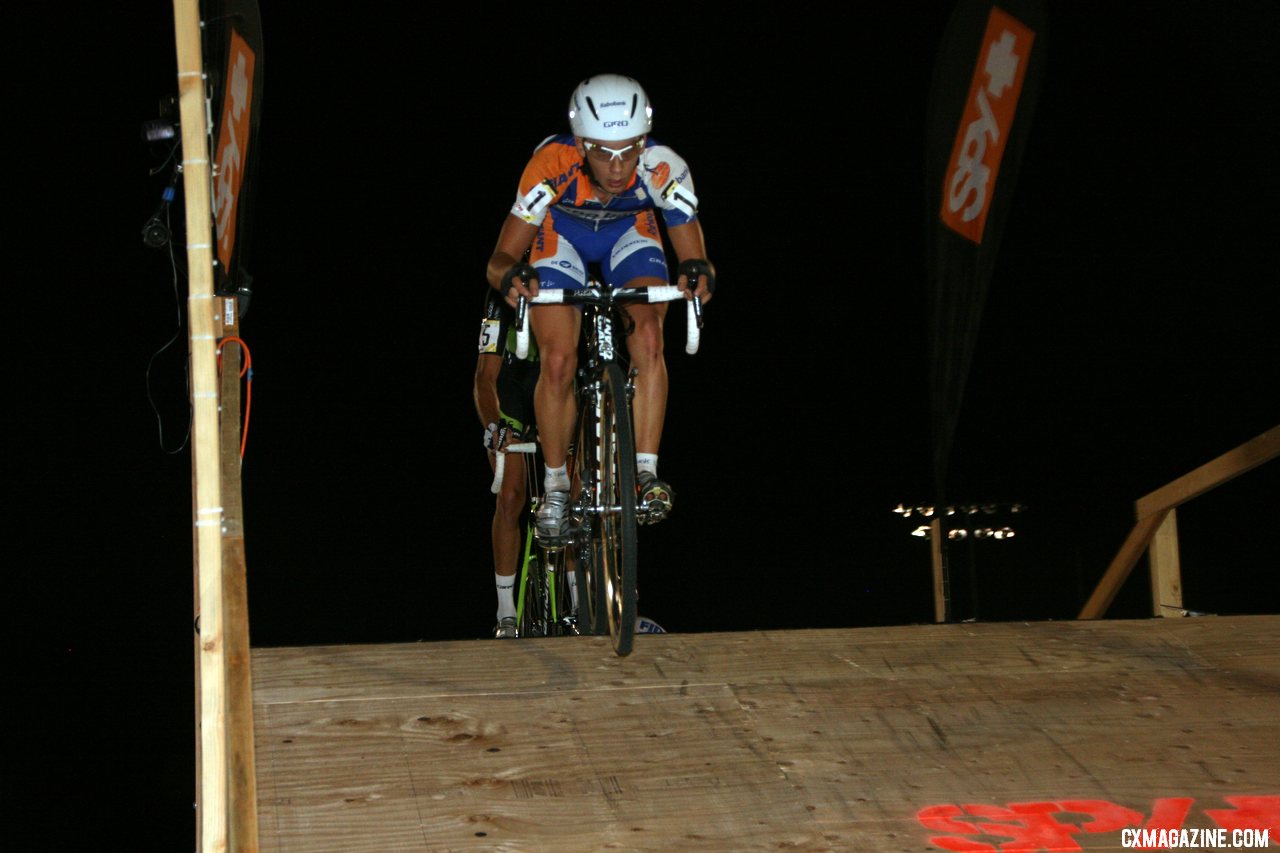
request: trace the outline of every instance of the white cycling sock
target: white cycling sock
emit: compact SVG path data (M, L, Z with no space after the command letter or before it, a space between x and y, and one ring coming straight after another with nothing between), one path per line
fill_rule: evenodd
M642 453L636 454L638 472L647 472L651 474L656 478L657 474L658 454Z
M568 491L570 488L570 481L566 463L558 468L547 467L545 471L544 480L544 490L548 492L555 491Z
M497 618L500 622L503 618L516 616L514 597L515 575L504 576L495 573L495 581L498 603Z
M571 606L574 611L578 606L578 592L576 584L576 572L566 568L567 574L567 580L571 596Z

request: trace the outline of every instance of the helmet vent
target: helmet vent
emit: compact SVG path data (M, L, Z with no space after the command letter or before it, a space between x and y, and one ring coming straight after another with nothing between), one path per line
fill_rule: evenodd
M630 114L633 118L636 114L638 103L638 94L633 94L631 110Z
M599 120L599 116L594 105L593 99L589 96L585 98L587 105L591 112L593 117L597 120Z

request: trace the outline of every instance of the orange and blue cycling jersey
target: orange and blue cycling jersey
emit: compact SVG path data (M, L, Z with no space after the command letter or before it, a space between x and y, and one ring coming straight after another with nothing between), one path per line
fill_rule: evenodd
M648 139L631 181L624 191L602 203L597 197L571 134L549 137L536 150L522 176L511 214L539 228L531 246L530 263L538 271L541 287L574 288L586 285L588 263L600 263L606 282L620 287L637 278L655 278L668 282L668 273L655 211L660 210L667 227L688 223L696 217L697 199L687 164L671 149Z

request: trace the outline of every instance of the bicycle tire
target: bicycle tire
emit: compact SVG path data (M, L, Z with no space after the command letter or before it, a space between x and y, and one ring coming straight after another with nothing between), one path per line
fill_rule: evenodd
M577 622L579 633L593 635L608 634L608 628L602 583L598 582L594 556L598 549L595 539L600 519L587 508L596 503L598 475L597 454L597 395L593 393L581 401L577 436L574 446L574 478L578 487L579 527L574 544L575 558L574 570L578 596Z
M615 653L620 656L629 655L633 644L636 612L637 560L636 476L634 435L625 375L619 364L606 364L601 388L599 417L600 439L596 460L599 467L600 504L603 509L595 533L597 546L593 561L601 581L609 632Z

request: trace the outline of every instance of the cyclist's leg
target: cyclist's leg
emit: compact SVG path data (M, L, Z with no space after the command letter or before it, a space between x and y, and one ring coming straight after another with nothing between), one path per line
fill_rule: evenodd
M629 330L626 342L631 367L636 371L633 407L637 453L656 455L659 451L667 394L667 376L663 351L663 325L667 304L630 303L625 309L635 327ZM611 249L605 274L610 283L618 287L643 287L666 285L669 279L658 225L653 211L645 211L637 216L633 225L620 235Z
M559 305L537 305L530 312L531 327L539 345L540 373L534 396L534 403L546 466L553 468L565 465L571 435L575 425L576 405L573 394L573 384L576 371L580 314L574 307Z
M574 634L579 633L578 623L579 607L579 575L577 569L577 548L567 547L561 551L561 560L556 568L558 574L556 591L557 599L557 615L563 633Z
M663 325L667 303L650 304L636 303L627 306L627 311L634 326L626 341L630 366L636 370L633 409L637 453L658 455L664 421L668 389L668 380L663 351ZM626 287L644 287L665 284L662 279L633 279Z
M491 535L498 603L496 636L509 637L514 633L510 620L518 618L514 575L521 562L520 550L521 528L525 513L527 469L525 454L508 452L504 457L504 475L501 488L495 502L495 510L491 526ZM533 414L525 399L531 368L519 363L503 363L494 382L498 400L502 440L508 444L521 441L527 433L527 425Z
M575 424L576 405L573 394L581 316L577 308L560 305L535 305L529 312L531 327L539 347L540 373L534 394L534 406L539 427L545 464L551 469L565 465L568 448ZM530 263L537 270L540 288L574 289L586 284L585 263L571 239L561 234L556 226L573 228L572 223L561 223L550 213L536 235L530 250Z
M506 454L503 482L497 498L492 526L492 538L495 573L504 576L513 575L520 560L520 527L525 507L525 462L523 453Z
M657 477L657 461L663 428L668 391L668 378L665 364L663 324L668 304L632 303L626 309L633 325L625 339L631 366L636 372L632 410L642 486L643 522L654 522L666 516L672 506L672 490ZM609 275L618 286L643 287L666 285L669 280L656 221L651 211L637 217L636 224L621 236L611 253Z
M539 346L540 373L534 395L535 412L542 438L543 457L546 468L544 483L546 494L538 513L539 536L546 542L559 543L567 533L569 479L567 468L567 451L574 426L576 407L573 392L581 318L577 308L563 305L534 305L529 314L531 327ZM585 284L585 265L573 243L557 231L554 217L550 214L531 245L530 262L537 270L540 289L575 288Z
M504 617L515 617L514 587L516 570L520 560L520 526L525 506L525 467L523 454L514 453L506 455L503 482L496 500L491 532L495 577L499 595L497 619L500 624Z

